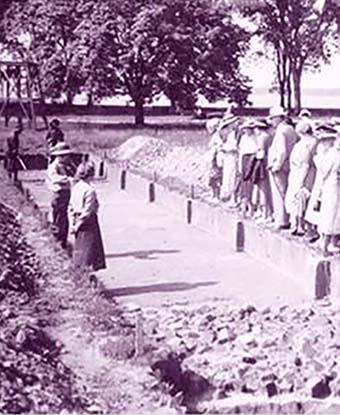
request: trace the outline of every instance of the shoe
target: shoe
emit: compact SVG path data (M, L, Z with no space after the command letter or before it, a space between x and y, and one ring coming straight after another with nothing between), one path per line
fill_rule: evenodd
M305 234L305 232L303 231L298 231L296 228L291 234L294 236L304 236Z
M314 236L312 237L308 240L309 244L315 244L318 240L319 242L320 237L321 236Z

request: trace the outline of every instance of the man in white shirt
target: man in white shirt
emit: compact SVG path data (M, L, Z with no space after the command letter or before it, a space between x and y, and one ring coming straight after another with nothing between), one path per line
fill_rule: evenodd
M289 228L289 219L286 211L284 202L288 184L289 166L289 158L293 147L297 140L297 135L293 127L286 122L286 111L281 107L275 107L270 110L269 119L275 131L272 143L268 151L268 166L271 188L273 204L275 227L279 230Z
M57 241L61 242L61 247L66 248L69 228L68 209L71 192L71 182L74 169L71 163L70 156L72 152L69 146L65 143L61 142L54 146L51 152L51 156L56 158L48 165L47 176L47 181L49 189L53 192L52 203L52 214L53 222L52 231Z

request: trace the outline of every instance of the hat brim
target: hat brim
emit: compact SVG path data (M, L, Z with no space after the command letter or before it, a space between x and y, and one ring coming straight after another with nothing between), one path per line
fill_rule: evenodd
M66 150L61 150L53 151L49 154L52 156L58 156L65 155L69 155L73 153L72 150L68 150L64 149Z
M219 129L221 129L229 126L239 121L239 118L238 117L234 117L232 118L223 120L222 118L221 122L219 126Z

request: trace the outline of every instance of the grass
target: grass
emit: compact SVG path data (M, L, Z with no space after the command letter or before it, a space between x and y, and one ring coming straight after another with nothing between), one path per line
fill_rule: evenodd
M129 124L106 125L104 124L100 126L86 122L74 122L62 125L65 135L66 141L74 148L80 151L95 151L116 148L131 137L138 135L145 135L160 138L175 145L186 146L193 146L208 142L208 136L204 128L198 128L197 125L183 124L174 125L166 124L162 125L156 124L150 124L141 128L136 128ZM28 129L24 129L21 138L21 147L23 152L46 152L46 143L45 141L46 131L36 131ZM0 148L4 150L6 146L5 142L7 137L11 135L13 131L14 125L10 128L0 126Z

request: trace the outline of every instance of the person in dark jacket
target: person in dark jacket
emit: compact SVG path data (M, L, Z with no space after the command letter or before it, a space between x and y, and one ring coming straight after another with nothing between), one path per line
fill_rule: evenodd
M12 136L7 139L6 162L6 166L8 174L10 179L12 179L16 182L18 180L19 160L19 154L20 140L19 138L22 130L19 126L14 132L13 136Z
M57 143L64 142L64 134L60 127L60 121L57 119L53 119L50 124L50 127L46 137L46 141L50 150L54 147L55 147Z

